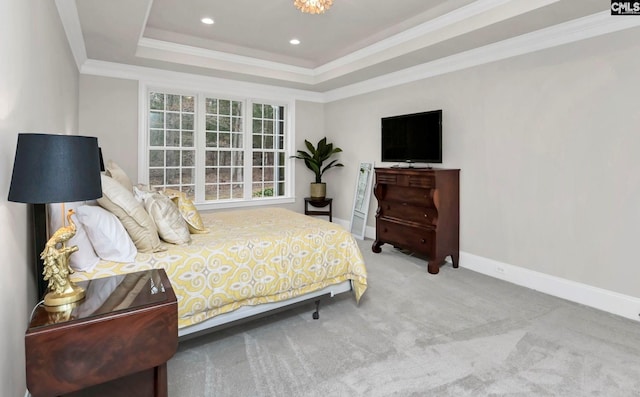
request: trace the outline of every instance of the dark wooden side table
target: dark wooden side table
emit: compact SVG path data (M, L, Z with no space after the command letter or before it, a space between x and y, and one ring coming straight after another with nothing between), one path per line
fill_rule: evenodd
M317 199L309 197L305 197L305 215L315 215L313 216L320 215L329 216L329 221L332 222L332 198ZM318 210L309 210L309 205L316 208L323 208L327 206L330 208L322 211Z
M86 289L87 297L75 306L64 311L54 312L42 305L37 307L25 335L26 377L28 389L33 397L62 396L167 396L167 373L166 362L176 353L178 342L177 313L177 299L163 269L138 272L78 283Z

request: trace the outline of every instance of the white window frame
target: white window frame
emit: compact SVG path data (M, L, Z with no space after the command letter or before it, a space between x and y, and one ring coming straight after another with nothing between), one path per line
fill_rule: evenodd
M148 165L149 159L149 92L158 92L181 95L193 95L196 99L196 116L194 120L196 154L203 149L204 142L200 134L205 124L205 97L228 99L243 102L244 144L245 153L244 160L245 186L250 185L247 181L247 177L251 175L252 158L251 154L252 144L252 107L254 103L268 104L285 107L286 111L285 119L285 191L283 196L275 197L262 197L256 198L250 197L239 200L223 200L212 202L204 202L204 169L200 159L196 159L195 175L197 188L194 203L199 210L206 210L286 204L295 202L295 164L291 156L295 154L295 101L278 98L256 98L225 92L217 92L195 87L185 87L149 82L139 82L138 125L138 180L142 183L148 183L149 179Z

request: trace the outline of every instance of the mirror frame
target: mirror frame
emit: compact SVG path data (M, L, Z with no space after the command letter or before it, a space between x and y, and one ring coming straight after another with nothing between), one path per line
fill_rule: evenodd
M364 161L359 164L355 187L353 204L349 230L356 239L364 240L370 203L372 192L372 185L375 165L373 161ZM353 221L356 219L362 219L362 222L357 224ZM364 172L368 169L368 173ZM362 184L364 188L360 188ZM357 226L361 224L361 228Z

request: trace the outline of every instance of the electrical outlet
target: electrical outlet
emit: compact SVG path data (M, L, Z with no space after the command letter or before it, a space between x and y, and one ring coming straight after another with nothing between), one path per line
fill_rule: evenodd
M506 273L505 272L505 271L504 267L500 266L497 266L496 268L496 272L502 274Z

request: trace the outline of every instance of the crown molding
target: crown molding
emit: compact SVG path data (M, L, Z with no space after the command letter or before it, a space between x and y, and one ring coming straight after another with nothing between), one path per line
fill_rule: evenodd
M438 30L443 29L454 24L473 17L508 3L511 0L479 0L409 29L361 49L355 51L345 56L320 66L314 70L316 75L327 73L338 68L344 67L374 55L379 54L390 49ZM558 0L545 0L546 4L560 1Z
M68 42L78 69L79 71L87 58L87 54L76 5L74 0L55 0L55 4L57 8Z
M428 78L488 63L538 51L610 33L640 26L640 18L633 16L611 16L609 11L604 11L509 39L419 65L353 84L324 92L326 103Z
M286 101L293 100L300 100L324 103L324 98L322 93L263 84L205 76L193 74L139 66L88 59L82 66L80 74L135 80L148 85L165 86L176 86L177 81L182 89L215 92L231 92L252 98L268 98Z
M283 63L273 62L251 57L232 54L224 52L186 45L169 42L161 40L146 38L142 37L139 41L138 46L138 52L142 49L147 49L158 50L178 54L193 56L206 59L213 61L219 61L228 64L225 70L233 71L237 64L242 65L251 66L256 68L273 70L282 72L298 74L307 77L313 77L315 74L313 69L295 66ZM312 84L314 80L308 79L305 83Z

